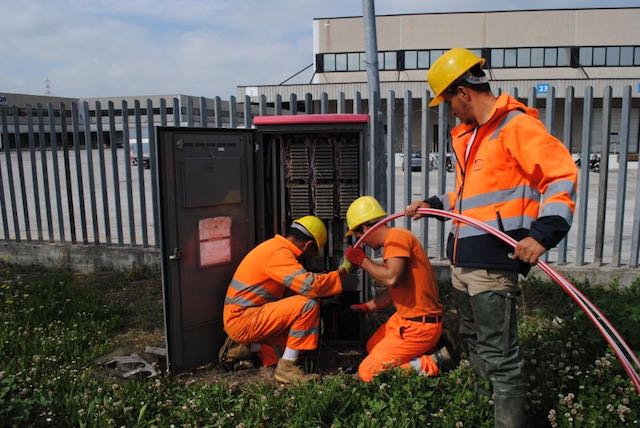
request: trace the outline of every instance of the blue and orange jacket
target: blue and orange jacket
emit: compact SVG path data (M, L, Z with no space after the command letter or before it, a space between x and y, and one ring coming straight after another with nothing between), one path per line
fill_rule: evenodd
M301 255L301 250L283 236L278 235L260 244L247 254L238 267L228 288L226 295L224 309L225 317L232 308L234 312L241 308L245 308L264 305L281 299L287 290L312 298L331 296L342 292L342 283L338 271L320 274L309 272L300 264L297 258Z
M451 131L453 152L456 160L456 191L431 198L427 201L432 207L456 212L484 222L504 231L518 241L530 235L547 249L557 245L567 233L571 225L575 208L577 169L568 150L561 142L547 132L537 115L537 110L529 108L506 93L496 99L489 121L477 127L463 123ZM512 260L507 255L513 250L494 237L455 220L447 243L447 255L452 264L459 267L490 268L528 272L529 266L521 262ZM476 135L467 158L465 154L475 129Z

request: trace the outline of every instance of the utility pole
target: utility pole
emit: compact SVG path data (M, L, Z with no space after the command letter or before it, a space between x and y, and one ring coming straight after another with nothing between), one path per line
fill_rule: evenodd
M374 0L363 0L363 12L366 60L368 87L368 104L370 120L370 141L368 153L368 164L369 191L383 206L387 206L387 195L386 162L382 134L382 117L379 74L377 40Z

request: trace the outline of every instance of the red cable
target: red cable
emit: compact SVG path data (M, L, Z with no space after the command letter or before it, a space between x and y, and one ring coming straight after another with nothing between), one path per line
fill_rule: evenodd
M595 325L611 347L619 361L630 378L636 390L640 395L640 376L627 356L631 357L636 366L640 369L640 361L624 339L597 306L593 303L567 279L544 262L539 260L538 266L566 292L578 305ZM447 211L430 208L421 208L416 211L423 215L432 215L450 218L475 227L497 237L506 243L515 248L517 241L509 235L475 219ZM383 218L359 238L354 247L361 246L364 238L380 226L405 215L404 211ZM605 326L613 335L606 331Z

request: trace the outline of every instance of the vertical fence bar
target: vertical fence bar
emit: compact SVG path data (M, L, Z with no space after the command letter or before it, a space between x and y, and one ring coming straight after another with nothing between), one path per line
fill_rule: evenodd
M176 127L180 127L181 125L181 112L180 101L177 97L173 97L173 106L174 126Z
M24 217L27 218L28 214L28 210L26 196L26 188L24 184L24 172L22 166L22 160L19 127L19 115L18 108L14 105L12 114L14 127L14 136L16 155L18 167L18 178L21 190L21 199ZM18 206L15 194L15 190L13 176L13 167L10 152L10 146L9 139L5 138L6 144L5 149L7 164L7 168L9 183L11 188L12 206L13 211L15 232L17 241L21 241L21 235L19 225ZM27 240L30 240L30 232L27 228Z
M142 244L144 248L148 247L147 215L146 210L146 196L144 174L144 168L142 142L142 128L140 102L137 98L134 103L134 115L136 132L137 150L137 170L139 190L140 213L142 234ZM193 116L193 101L192 97L188 97L190 104L190 109L188 106L188 122L190 123L190 127L194 127Z
M97 206L95 190L95 183L93 161L91 130L89 106L88 102L83 102L85 137L85 144L86 158L88 166L88 172L89 186L88 191L90 198L92 222L93 228L94 238L93 242L97 244L100 243L99 231L97 213Z
M353 110L354 114L361 114L362 112L362 101L361 94L358 90L355 95L355 97L353 101Z
M199 105L200 113L200 126L203 127L207 127L207 107L206 98L204 97L200 97L199 101L200 107ZM149 105L150 100L148 100L146 105ZM151 145L152 140L150 138L149 141Z
M64 220L62 204L60 178L58 156L58 147L55 126L55 112L53 104L49 102L48 107L48 113L50 134L52 163L54 175L54 187L56 194L56 203L58 220L59 236L61 242L65 242Z
M344 92L340 92L338 101L337 110L338 114L342 114L346 113L346 99L345 94ZM389 211L392 212L394 211Z
M51 198L49 184L48 164L46 148L46 139L44 129L44 125L43 108L42 104L38 103L37 106L38 131L41 159L41 168L43 183L48 231L48 237L50 242L54 241L53 225L51 205ZM12 186L12 178L10 178L10 186Z
M598 194L595 243L594 264L601 267L603 261L603 257L606 209L607 200L608 178L608 170L611 126L611 116L612 86L607 86L604 90L603 98L602 117L602 134L601 155Z
M632 232L631 239L631 250L630 257L629 266L634 268L638 267L640 248L640 197L636 193L634 212ZM637 173L636 182L636 189L640 189L640 169Z
M290 108L290 114L292 115L296 115L297 113L297 98L296 94L292 93L291 95L290 93L290 102L289 100Z
M587 208L589 188L589 162L591 147L592 131L591 133L593 106L593 86L585 88L583 112L582 145L581 161L578 208L578 238L576 252L576 266L584 266L587 219Z
M528 95L527 106L531 108L535 108L536 106L536 99L537 95L536 86L531 86L530 90Z
M282 98L281 94L276 94L274 105L274 115L278 116L282 115Z
M124 144L125 161L125 175L127 199L128 217L129 229L130 245L135 247L136 241L134 211L133 192L132 177L131 160L129 159L130 149L129 120L128 105L125 99L122 103L123 140ZM180 126L180 117L178 99L174 97L174 121L178 123L174 126Z
M264 116L268 115L267 114L267 104L266 97L264 94L260 96L259 109L259 115Z
M446 191L446 170L445 165L447 149L447 139L448 113L447 104L443 102L439 104L438 111L438 152L439 158L438 181L438 195L443 195ZM441 259L445 259L445 229L444 222L439 221L437 224L437 253Z
M411 203L412 189L412 164L411 160L412 148L412 94L410 90L405 91L404 104L404 129L403 142L404 164L404 185L403 206L407 206ZM405 227L409 230L411 230L411 218L406 216L404 217Z
M572 143L573 110L574 90L573 86L568 86L565 91L564 110L563 142L569 151L571 151ZM558 246L558 256L557 261L558 265L565 265L567 256L567 246L568 234L560 242Z
M167 106L166 99L164 98L160 98L160 126L167 126Z
M118 146L117 141L117 132L115 124L115 114L113 101L109 101L108 106L109 128L112 170L114 187L114 207L116 215L116 223L117 239L118 245L123 246L123 229L120 191L119 178L119 169L117 151ZM126 163L128 161L128 154L126 151L123 156ZM128 124L123 124L123 130Z
M625 202L625 198L628 174L628 155L630 140L631 87L626 85L623 90L620 133L619 156L619 166L616 195L616 208L614 226L614 237L612 259L613 266L617 267L621 265L622 240L624 218ZM636 192L636 200L638 196Z
M19 118L19 111L17 106L14 106L13 110L14 124L14 130L16 145L17 164L18 168L22 203L24 225L25 223L26 240L31 242L30 217L30 211L28 207L28 200L27 196L23 160L22 151L22 147Z
M313 99L311 94L310 93L306 93L304 102L305 108L305 114L313 114Z
M33 124L33 110L32 106L28 104L26 107L26 114L28 134L29 149L30 157L34 200L38 241L43 241L43 233L41 212L40 201L39 184L37 172L36 151ZM67 195L71 194L68 190ZM3 218L4 216L4 210L3 212Z
M81 224L82 241L84 244L88 244L87 231L87 227L84 194L84 190L82 168L80 146L80 135L79 112L77 102L72 102L72 120L73 136L74 154L76 165L76 177L78 192L79 209ZM46 193L44 198L47 198Z
M6 241L10 240L10 238L7 215L6 203L5 202L4 180L2 180L2 174L1 163L0 165L0 209L2 216L3 230L4 234L2 239ZM2 138L4 146L3 150L7 151L10 150L8 138L8 133L6 121L6 107L0 107L0 119L2 126Z
M328 114L329 110L329 105L328 94L325 92L323 92L321 96L321 114Z
M154 247L159 247L160 239L160 226L158 220L158 191L156 179L154 179L157 175L157 157L155 141L155 129L153 103L151 99L147 99L146 103L149 150L150 174L150 178L152 190L152 215L154 239ZM205 102L205 111L206 109L206 100ZM201 102L205 99L202 97ZM206 127L206 123L202 126Z
M229 106L230 114L230 127L233 128L237 128L237 108L236 97L234 96L230 96Z
M215 127L220 129L223 125L222 114L222 102L220 97L216 96L214 100L214 109Z
M108 192L106 176L106 169L104 147L104 140L102 122L102 110L100 101L96 101L95 104L96 130L99 160L100 176L102 192L103 214L103 220L106 244L111 245L111 232L109 212L109 207Z
M518 99L518 87L513 87L511 90L511 95L514 97L512 98Z
M252 117L251 104L251 100L250 96L246 95L245 94L244 103L244 125L246 129L250 129L252 125Z
M193 97L189 96L187 96L187 125L189 128L193 128L195 126L194 115Z
M421 164L422 186L422 200L425 200L429 198L430 177L430 154L431 150L430 146L431 140L431 124L430 111L428 106L430 101L430 92L425 90L422 94L421 117ZM425 251L427 251L429 233L428 235L429 218L425 217L422 223L422 241Z
M389 213L395 213L395 156L394 152L395 130L395 91L389 90L387 98L387 139L386 143L387 165L387 206L386 208Z
M70 146L68 137L67 124L67 111L64 103L60 103L59 109L60 109L61 148L63 155L64 170L65 176L66 194L71 240L72 243L76 243L75 219L73 199L73 192L71 178L71 171L69 153Z

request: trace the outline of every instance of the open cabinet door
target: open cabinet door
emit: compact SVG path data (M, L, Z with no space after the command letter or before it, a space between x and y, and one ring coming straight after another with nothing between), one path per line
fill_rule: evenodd
M253 135L251 130L159 127L157 131L158 183L160 215L163 283L168 371L176 373L215 361L224 338L222 314L226 290L238 264L255 243L255 225L253 181L254 159Z

